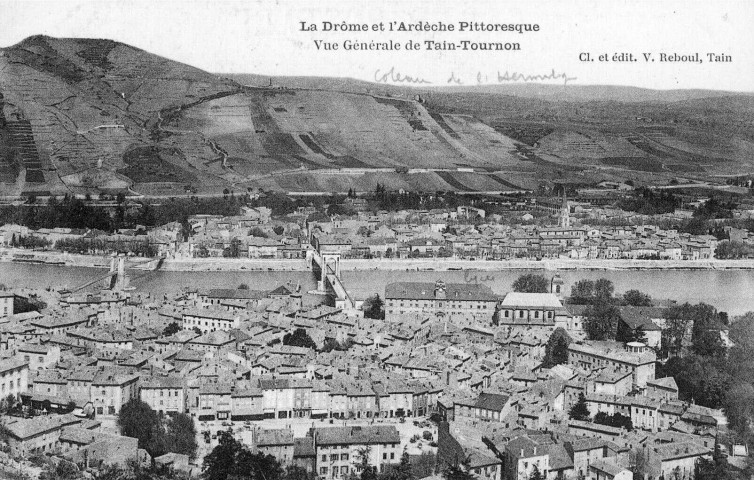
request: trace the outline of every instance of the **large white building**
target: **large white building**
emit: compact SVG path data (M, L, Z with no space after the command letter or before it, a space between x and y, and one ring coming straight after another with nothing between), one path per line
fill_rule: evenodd
M196 308L184 312L182 317L183 329L187 330L191 330L196 327L204 334L218 330L222 330L226 331L240 327L240 317L230 312L220 310Z
M580 341L569 344L569 363L588 369L599 367L611 367L618 372L631 372L633 385L640 388L646 387L647 381L655 379L655 372L656 354L642 343L629 343L624 346L621 342L605 341Z
M400 463L402 453L400 436L395 426L346 426L342 427L314 428L310 433L314 439L314 446L316 454L316 472L320 478L340 478L349 477L353 474L359 474L360 454L366 451L370 452L367 464L378 467L379 472L383 472L386 465Z
M22 393L26 392L28 387L29 367L28 362L24 361L23 357L17 356L4 360L0 360L0 398L4 398L10 395L17 397Z
M0 318L7 317L14 314L14 294L7 292L2 291L0 294Z
M533 293L509 292L498 306L495 321L497 325L506 326L525 326L550 327L555 328L559 326L567 328L567 319L569 314L555 293Z
M142 401L146 403L154 410L162 414L174 414L186 412L186 391L183 378L175 377L153 377L140 382L140 397Z
M492 317L499 298L488 286L476 283L463 284L447 283L439 279L435 283L411 282L399 282L388 284L385 289L385 304L386 320L390 321L397 316L409 313L425 312L445 314L450 318L462 318L489 321Z

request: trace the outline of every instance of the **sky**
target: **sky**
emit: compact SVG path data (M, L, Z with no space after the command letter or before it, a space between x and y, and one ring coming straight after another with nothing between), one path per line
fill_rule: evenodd
M9 46L35 33L61 37L109 38L216 73L254 73L279 76L330 76L406 83L406 76L425 85L447 86L450 78L468 84L522 81L521 76L546 75L542 83L578 85L626 85L658 89L694 88L754 92L754 2L747 0L634 0L521 0L475 1L453 0L384 1L216 0L147 1L137 0L0 0L0 46ZM460 22L539 25L539 32L405 32L371 31L373 24L396 22L416 23L420 21L453 24L457 29ZM520 44L518 51L426 50L425 40L460 44L464 40L477 43ZM401 45L401 51L344 51L344 42L392 42ZM322 32L323 22L368 24L368 32ZM703 63L662 61L661 54L693 56L698 53ZM317 49L315 40L338 43L338 51ZM707 53L729 55L731 62L708 62ZM635 62L612 61L619 53L634 54ZM318 31L301 31L301 22L318 26ZM421 50L404 50L408 41L420 43Z

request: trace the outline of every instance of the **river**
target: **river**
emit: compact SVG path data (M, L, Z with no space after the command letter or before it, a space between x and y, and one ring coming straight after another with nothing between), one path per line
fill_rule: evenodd
M607 278L613 282L618 293L631 289L638 289L656 298L676 300L682 302L706 302L732 315L739 315L754 310L754 271L748 270L577 270L558 271L564 281L566 293L577 280ZM244 282L251 289L266 290L289 282L293 285L300 284L304 291L316 289L316 282L311 272L303 271L282 272L278 271L195 272L162 271L148 272L133 270L131 284L140 292L149 292L155 295L175 293L184 287L209 288L235 288ZM347 271L342 272L343 283L357 299L376 293L383 295L386 283L398 281L416 281L433 282L439 278L450 283L477 282L490 286L495 293L502 294L510 290L512 282L526 270L421 272L415 271ZM45 288L49 286L74 288L104 274L106 270L93 268L0 262L0 282L10 287ZM557 272L537 270L532 272L552 276Z

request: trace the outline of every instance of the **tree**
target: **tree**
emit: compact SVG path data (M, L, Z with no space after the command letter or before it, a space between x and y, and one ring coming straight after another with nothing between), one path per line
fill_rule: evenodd
M513 285L513 289L515 292L534 293L547 293L549 290L549 283L545 277L541 275L531 274L526 274L517 278Z
M682 306L674 306L665 310L664 315L666 319L666 326L662 332L662 347L663 352L676 354L680 352L683 346L683 341L688 332L691 321L686 311L686 307L691 305L687 303Z
M573 405L569 411L569 418L576 420L586 421L590 418L590 414L588 408L583 392L579 394L577 402Z
M283 471L279 463L275 457L268 454L259 453L254 453L242 446L236 457L233 476L235 478L245 478L251 480L279 480L283 475Z
M268 236L266 232L259 227L254 227L249 231L249 235L254 236L252 237L268 238Z
M415 478L421 479L432 475L435 473L437 460L436 455L430 452L423 452L414 462L412 466L412 470Z
M271 455L266 455L262 453L253 453L241 443L236 440L230 433L221 430L218 434L218 445L204 458L203 469L203 477L207 480L247 479L252 480L280 480L284 477L284 473L278 461ZM291 472L292 476L298 472Z
M276 235L280 236L284 234L285 230L285 229L282 225L278 225L274 227L273 226L273 231Z
M303 328L297 328L292 334L288 334L284 335L283 340L283 345L288 345L297 347L301 347L313 349L316 349L316 344Z
M530 480L546 480L546 478L540 471L537 465L535 463L533 466L532 472L528 478Z
M594 281L584 279L579 281L572 287L571 292L570 302L574 304L589 304L593 302L594 288Z
M609 415L604 412L598 412L595 416L593 421L596 423L611 426L618 428L623 428L629 431L631 431L633 428L632 422L630 416L625 416L619 413L613 415Z
M726 456L722 454L719 445L716 444L712 459L701 458L696 462L694 480L732 480L738 478L745 478L747 475L739 476L733 473L727 460Z
M469 459L465 458L460 464L456 462L447 464L443 470L442 475L445 480L475 480L475 476L469 471Z
M133 398L123 405L118 415L117 424L119 427L122 435L137 438L139 447L148 451L153 457L161 455L165 453L160 447L162 440L162 426L159 418L157 414L149 405L137 398Z
M285 470L282 476L282 480L316 480L316 475L312 472L310 472L306 469L297 465L288 465Z
M356 457L358 461L355 465L360 474L360 480L377 480L377 470L375 466L370 465L369 458L371 451L371 447L369 445L358 449L357 452Z
M556 365L568 363L568 347L571 341L570 337L562 327L558 327L551 335L546 346L545 353L545 358L543 361L543 368L551 368Z
M632 449L629 454L629 470L633 473L633 477L642 479L646 478L646 474L650 469L649 453L645 445L643 446Z
M196 439L196 429L193 419L188 415L184 413L178 413L168 420L166 426L166 445L169 452L184 454L188 456L192 459L196 456L196 452L198 447Z
M241 283L237 288L241 290L249 290L249 288L248 284L244 283Z
M621 317L618 309L612 304L598 300L584 311L585 319L584 325L587 336L590 340L607 340L615 337L617 327Z
M196 326L195 325L192 329L193 332L197 335L201 336L204 333Z
M624 320L618 321L615 338L617 341L625 343L636 342L646 343L647 341L643 325L638 325L632 329Z
M675 380L679 390L679 398L684 401L690 401L709 408L720 408L732 381L730 374L724 370L725 362L721 362L722 358L706 357L692 354L682 357L672 357L658 370L657 377L660 378L668 376L672 376Z
M632 289L625 292L623 296L623 303L627 305L634 306L652 306L652 302L650 296L636 289Z
M178 332L182 330L181 326L176 322L171 322L163 331L163 336L168 336L173 335Z
M362 311L364 311L364 316L368 318L384 320L385 316L384 301L380 297L378 293L365 299L362 305Z
M692 350L696 355L718 357L723 357L727 354L727 349L720 334L720 330L708 330L700 332L693 340Z
M69 461L60 459L56 464L51 462L45 465L39 477L40 480L73 480L82 478L81 473L76 465Z
M227 432L221 430L218 434L218 445L204 458L203 465L203 475L206 480L227 480L229 475L235 471L237 457L244 447Z
M600 301L609 302L612 298L614 291L614 286L612 282L604 278L601 278L594 282L594 294L596 301Z
M728 421L729 426L734 430L745 435L750 425L754 424L754 385L744 380L738 380L736 384L726 391L725 397L723 405Z
M388 471L387 475L384 476L386 480L412 480L416 478L413 472L412 466L410 462L410 458L407 451L404 450L399 465L392 468Z

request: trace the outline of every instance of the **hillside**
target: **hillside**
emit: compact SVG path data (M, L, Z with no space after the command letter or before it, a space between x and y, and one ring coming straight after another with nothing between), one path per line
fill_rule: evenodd
M293 192L337 192L373 190L379 182L395 189L430 191L505 191L536 188L539 184L567 179L587 183L605 179L628 179L661 184L678 175L698 178L752 170L752 97L693 91L674 93L675 102L658 102L654 93L641 92L642 101L601 100L629 96L626 89L579 90L580 101L550 101L561 98L545 87L525 86L520 92L549 91L548 95L519 96L492 91L413 90L345 79L271 79L263 76L219 76L110 40L64 39L36 36L0 51L0 196L129 191L150 196L201 195L260 188Z
M332 90L358 93L373 92L377 94L387 93L397 95L425 94L429 92L456 94L470 93L502 95L543 100L551 102L579 102L614 101L623 103L646 102L657 102L666 103L708 98L713 98L740 95L754 97L754 93L744 93L698 89L658 90L627 86L599 85L520 83L462 86L421 86L381 84L350 78L310 77L273 77L257 74L222 74L241 84L253 86L267 86L271 80L274 85L290 88Z

